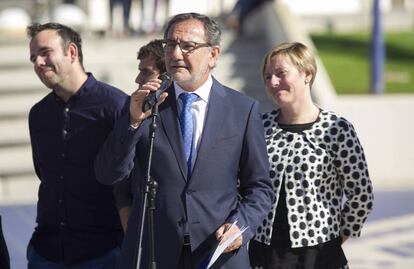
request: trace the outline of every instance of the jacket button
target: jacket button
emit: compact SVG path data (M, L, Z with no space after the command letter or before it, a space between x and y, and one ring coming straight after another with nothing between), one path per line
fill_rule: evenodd
M185 223L185 219L183 216L178 222L178 224L180 227L184 225Z
M190 195L194 192L195 192L195 190L189 189L185 191L187 192L186 193Z

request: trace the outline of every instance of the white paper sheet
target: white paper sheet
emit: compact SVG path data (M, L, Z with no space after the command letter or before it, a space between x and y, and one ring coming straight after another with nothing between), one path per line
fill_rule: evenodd
M243 227L236 233L235 233L232 235L225 241L218 245L214 252L213 253L207 266L207 269L210 268L223 252L226 248L244 232L248 227ZM232 226L233 226L237 223L237 219L231 226L229 229L230 230Z

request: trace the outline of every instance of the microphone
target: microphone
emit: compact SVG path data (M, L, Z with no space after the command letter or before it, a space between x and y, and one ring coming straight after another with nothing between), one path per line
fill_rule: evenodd
M160 96L166 89L170 86L172 79L171 75L166 72L159 76L159 79L162 81L160 87L154 92L148 95L145 99L142 106L142 111L145 112L150 109L157 103Z

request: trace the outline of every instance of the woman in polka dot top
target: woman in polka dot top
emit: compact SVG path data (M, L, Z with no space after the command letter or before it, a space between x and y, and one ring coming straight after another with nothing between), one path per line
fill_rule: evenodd
M313 103L310 90L317 70L314 54L302 43L283 43L268 52L263 60L262 73L267 93L280 108L263 115L263 120L270 164L270 175L276 195L276 201L251 242L249 248L252 268L327 269L348 268L347 261L341 246L349 237L358 237L365 221L373 206L373 193L363 149L351 123L334 113L321 109Z

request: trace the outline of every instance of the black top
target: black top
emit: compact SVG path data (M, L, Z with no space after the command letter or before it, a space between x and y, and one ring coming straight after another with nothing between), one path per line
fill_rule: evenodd
M292 244L290 239L289 232L289 225L287 217L288 213L286 202L286 191L284 186L285 181L283 177L282 183L279 194L279 198L276 211L277 212L273 226L272 237L272 245L278 248L290 248ZM309 123L301 124L280 124L279 122L279 127L284 130L290 132L299 133L303 131L311 128L314 122Z
M65 104L53 91L32 107L29 116L29 125L35 171L40 180L37 209L37 225L31 239L31 244L40 255L53 262L62 262L66 265L75 264L101 256L110 250L120 245L122 238L122 231L118 214L115 205L112 187L100 184L96 179L94 171L94 159L99 150L112 128L116 119L121 113L122 108L127 104L127 95L121 91L111 86L98 81L89 73L88 79L75 95L70 98Z

